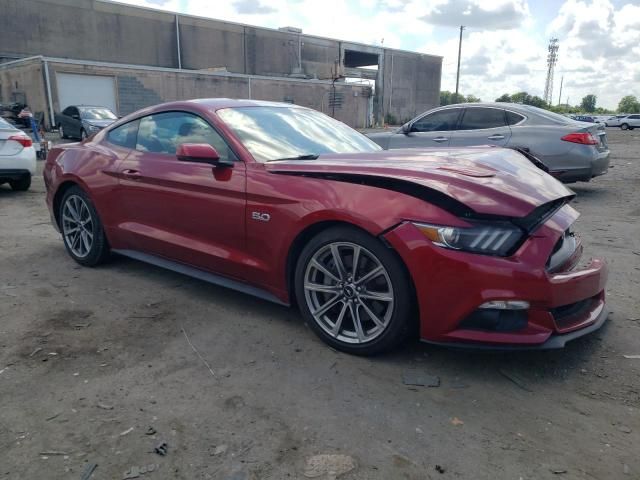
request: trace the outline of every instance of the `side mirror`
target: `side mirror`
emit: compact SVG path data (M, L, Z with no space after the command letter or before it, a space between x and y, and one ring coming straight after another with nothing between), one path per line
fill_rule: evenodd
M227 160L221 160L220 156L214 147L208 144L185 143L178 146L176 154L177 159L181 161L204 163L208 163L215 166L226 167L231 167L234 163Z
M411 124L409 123L405 123L407 124L402 125L400 131L401 129L401 133L408 135L411 131Z

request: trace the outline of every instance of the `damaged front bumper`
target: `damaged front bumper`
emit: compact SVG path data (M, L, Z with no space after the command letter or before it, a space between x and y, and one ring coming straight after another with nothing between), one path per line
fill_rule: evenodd
M385 234L385 238L401 256L408 268L415 286L420 318L420 336L423 341L448 345L501 349L524 349L561 348L568 342L599 329L606 321L605 289L608 273L607 263L600 259L592 259L585 267L576 267L582 248L578 241L575 250L562 263L551 270L549 264L558 244L578 215L571 207L565 205L532 234L511 257L495 257L441 248L428 241L412 224L406 223ZM486 321L486 303L495 301L509 301L529 306L506 314L495 311L496 321Z

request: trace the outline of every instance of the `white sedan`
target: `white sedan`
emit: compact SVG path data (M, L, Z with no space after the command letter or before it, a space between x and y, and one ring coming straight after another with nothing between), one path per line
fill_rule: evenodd
M36 152L31 138L22 131L16 128L0 117L0 186L4 183L8 182L12 189L18 191L25 191L30 188L32 175L36 174Z

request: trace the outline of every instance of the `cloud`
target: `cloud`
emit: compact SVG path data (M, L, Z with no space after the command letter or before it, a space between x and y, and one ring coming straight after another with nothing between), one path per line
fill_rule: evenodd
M233 2L233 5L238 13L242 14L253 15L260 15L269 14L277 12L275 8L268 6L263 6L260 2L253 0L238 0Z
M463 25L475 28L482 28L490 30L512 29L520 26L529 14L528 5L522 0L498 1L482 4L477 0L449 0L448 2L434 5L428 13L420 18L425 22L441 26L456 26Z
M502 72L503 75L527 75L530 73L530 69L527 65L523 64L516 64L508 62L505 66Z

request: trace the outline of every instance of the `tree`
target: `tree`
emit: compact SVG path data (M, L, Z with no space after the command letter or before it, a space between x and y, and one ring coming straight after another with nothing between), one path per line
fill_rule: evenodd
M511 97L509 94L505 93L495 100L497 102L506 102L508 103L512 101Z
M518 92L510 96L511 100L511 102L516 103L528 104L527 103L527 101L530 96L527 92Z
M536 107L548 109L548 104L541 98L537 96L530 96L526 99L525 103Z
M635 113L640 113L640 103L636 97L632 95L627 95L621 99L618 105L618 110L617 108L618 113L626 113L630 114Z
M588 113L591 113L595 111L596 107L596 96L592 94L590 94L585 96L582 100L581 105L582 110Z
M440 94L440 105L443 106L448 105L452 103L451 101L452 93L449 91L441 91Z
M466 102L474 103L482 101L481 99L473 95L469 95L465 97L465 95L459 93L457 96L454 92L446 91L440 91L440 106Z

